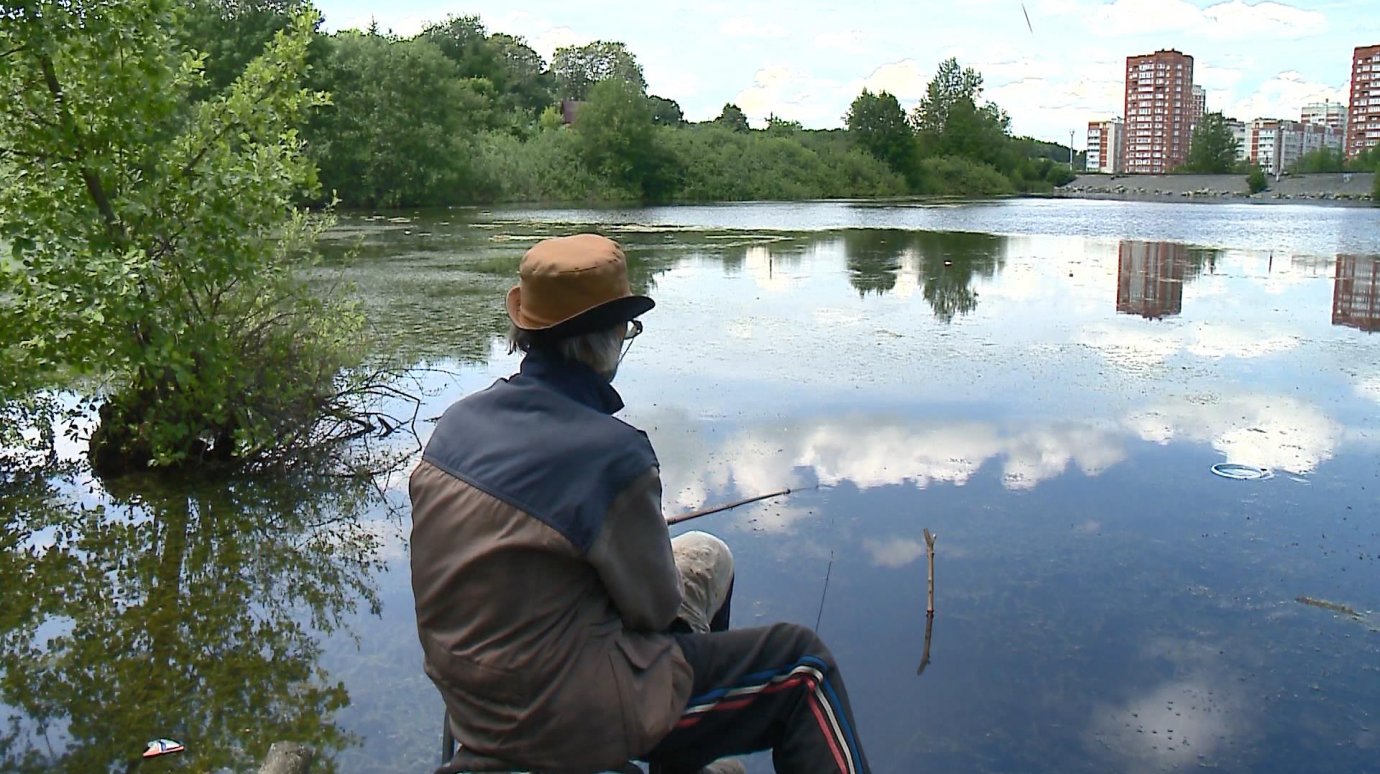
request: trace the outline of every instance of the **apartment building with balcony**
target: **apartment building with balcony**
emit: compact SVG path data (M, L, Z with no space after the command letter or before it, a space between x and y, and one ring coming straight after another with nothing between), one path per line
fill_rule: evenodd
M1351 79L1350 102L1347 121L1346 140L1346 153L1348 157L1353 157L1370 148L1380 145L1380 45L1358 47L1354 50Z
M1325 126L1344 136L1347 123L1348 110L1346 105L1327 101L1322 102L1305 104L1300 110L1300 121L1305 124Z
M1342 136L1334 129L1324 125L1277 119L1256 119L1247 126L1246 157L1269 174L1278 175L1289 170L1305 154L1325 148L1337 151L1342 149Z
M1190 124L1190 135L1207 111L1206 98L1206 92L1201 86L1193 85L1191 91Z
M1085 170L1089 172L1098 172L1108 174L1119 174L1124 171L1123 148L1124 125L1122 119L1114 118L1109 120L1088 122L1085 162Z
M1164 174L1184 164L1188 155L1194 118L1193 57L1169 48L1144 55L1129 56L1126 61L1123 156L1125 171L1129 173Z

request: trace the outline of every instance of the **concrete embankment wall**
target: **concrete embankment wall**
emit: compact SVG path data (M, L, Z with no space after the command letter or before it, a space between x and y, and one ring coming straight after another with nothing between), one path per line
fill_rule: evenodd
M1082 175L1067 185L1055 190L1057 194L1076 197L1117 198L1244 199L1266 201L1314 200L1350 202L1369 202L1375 173L1329 173L1286 176L1277 181L1271 178L1267 191L1251 195L1244 175Z

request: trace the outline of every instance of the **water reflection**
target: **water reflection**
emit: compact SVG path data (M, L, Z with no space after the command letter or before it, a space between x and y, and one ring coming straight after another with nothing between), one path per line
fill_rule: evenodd
M711 447L689 434L668 432L669 428L693 422L689 417L662 412L643 419L661 429L654 438L662 461L666 504L685 510L697 508L730 489L749 495L790 487L850 485L861 490L908 483L919 489L938 483L964 484L991 460L1001 460L1001 481L1009 491L1027 490L1074 467L1091 477L1124 459L1124 430L1106 423L1068 421L1010 428L995 423L876 415L861 415L741 428ZM922 555L924 546L912 541L884 543L873 540L866 549L878 565L898 567ZM775 504L756 526L763 531L785 531L810 513L789 503Z
M1282 395L1250 394L1230 396L1190 396L1157 402L1128 419L1128 425L1145 440L1163 444L1177 438L1209 443L1224 456L1227 462L1262 466L1301 474L1312 472L1323 462L1333 457L1344 436L1344 428L1316 406L1297 398Z
M907 277L920 286L922 296L931 307L935 317L945 323L974 311L978 303L978 292L971 287L976 278L991 279L999 273L1005 262L1005 238L997 235L961 232L850 230L842 235L850 282L861 298L872 292L881 295L897 287L898 279Z
M508 322L502 301L503 294L516 281L517 266L525 250L544 237L579 231L598 230L622 241L629 252L629 279L635 293L652 293L656 276L670 265L675 256L663 250L664 240L658 235L615 226L563 228L536 224L497 224L487 221L480 210L410 212L393 216L343 216L319 243L326 264L316 277L316 288L326 293L349 293L358 298L372 334L371 355L406 366L441 359L483 363L490 355L492 339L504 334Z
M1146 645L1138 660L1172 673L1172 677L1146 687L1119 704L1097 706L1090 721L1087 747L1093 758L1116 770L1129 772L1178 770L1222 755L1225 748L1242 743L1254 731L1249 706L1237 685L1228 681L1229 671L1219 649L1200 642L1160 639Z
M1118 249L1117 301L1116 308L1118 313L1138 315L1148 319L1160 319L1182 313L1184 285L1198 276L1206 266L1210 271L1216 262L1215 251L1191 250L1186 244L1121 240Z
M1380 256L1338 255L1336 259L1332 315L1332 324L1350 327L1369 332L1380 331Z
M906 231L846 231L842 240L847 263L850 284L857 290L860 298L865 298L870 292L881 296L895 287L898 273L902 270L902 258L908 251Z
M366 481L305 477L173 484L129 479L95 503L90 496L55 484L50 472L31 472L0 483L0 581L5 591L0 606L0 702L12 717L0 741L0 770L134 771L148 740L167 737L187 745L174 765L198 771L251 769L275 740L310 743L331 769L330 755L352 743L352 736L334 722L332 714L349 703L345 688L318 668L318 633L331 631L362 604L378 607L373 586L375 538L356 521L374 491Z

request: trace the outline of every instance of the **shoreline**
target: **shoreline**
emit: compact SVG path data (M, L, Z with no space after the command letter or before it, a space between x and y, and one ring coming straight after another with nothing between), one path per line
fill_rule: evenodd
M1260 193L1250 194L1243 175L1083 175L1048 194L1036 194L1037 197L1133 201L1186 201L1208 203L1301 204L1353 207L1365 207L1377 205L1371 196L1375 173L1326 173L1288 176L1269 181L1269 188Z

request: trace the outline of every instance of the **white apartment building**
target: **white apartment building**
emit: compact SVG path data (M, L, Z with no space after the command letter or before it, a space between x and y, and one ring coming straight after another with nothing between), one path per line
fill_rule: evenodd
M1318 103L1310 103L1303 106L1300 113L1300 121L1306 124L1327 126L1344 136L1347 123L1348 111L1345 104L1326 101Z
M1333 128L1323 125L1276 119L1256 119L1249 125L1246 145L1249 159L1270 174L1278 175L1289 170L1304 154L1325 148L1336 150L1342 150L1343 137Z
M1087 149L1085 159L1085 170L1089 172L1097 172L1109 174L1118 174L1123 172L1123 145L1124 135L1122 118L1114 118L1109 120L1089 122L1087 133Z
M1236 157L1238 161L1246 160L1250 158L1249 135L1249 127L1247 123L1239 120L1229 118L1225 120L1237 143L1237 148Z

